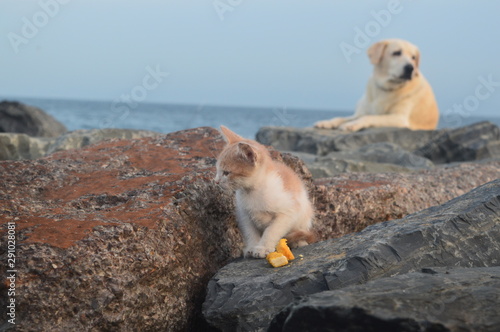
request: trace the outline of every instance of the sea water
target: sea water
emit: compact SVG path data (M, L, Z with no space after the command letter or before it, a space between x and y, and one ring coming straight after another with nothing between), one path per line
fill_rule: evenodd
M310 127L317 121L323 120L338 116L347 116L352 114L353 110L314 110L296 109L284 107L239 107L204 105L185 105L145 103L130 104L100 101L64 100L65 99L3 98L9 100L16 100L26 104L38 107L54 117L66 126L68 130L87 129L118 128L148 130L163 133L168 133L191 128L206 126L217 128L221 125L225 125L242 136L253 139L259 128L266 126ZM453 127L466 125L476 122L488 120L500 125L500 118L487 119L483 117L476 117L472 116L460 118L441 116L439 127Z

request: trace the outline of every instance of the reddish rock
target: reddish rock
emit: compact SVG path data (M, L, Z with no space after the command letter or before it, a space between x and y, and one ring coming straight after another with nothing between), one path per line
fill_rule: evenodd
M111 140L84 149L59 152L45 159L0 163L0 218L3 224L1 271L6 271L6 222L15 221L17 236L17 284L16 295L17 331L51 330L57 325L61 331L106 330L182 330L199 328L197 317L208 279L231 258L239 255L240 240L232 214L231 198L214 186L212 181L216 155L224 144L216 129L199 128L158 137L133 140ZM189 211L201 208L204 218L189 218ZM1 307L5 318L6 289L2 288Z
M359 231L372 224L393 219L398 219L429 207L442 204L453 198L460 196L481 185L498 178L500 174L500 160L486 163L467 163L410 173L344 173L332 178L318 179L314 181L315 190L313 195L316 209L316 227L320 240L341 236L350 233Z

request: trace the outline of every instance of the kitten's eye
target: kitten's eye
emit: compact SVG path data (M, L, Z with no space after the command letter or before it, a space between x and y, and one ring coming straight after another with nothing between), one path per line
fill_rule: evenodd
M403 51L399 50L394 52L391 54L394 56L399 56L403 53L401 52Z
M231 173L228 171L224 171L222 172L223 176L227 176Z

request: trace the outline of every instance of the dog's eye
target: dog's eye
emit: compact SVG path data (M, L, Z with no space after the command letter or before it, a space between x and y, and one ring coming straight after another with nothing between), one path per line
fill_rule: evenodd
M413 54L412 59L415 60L416 58L415 54L414 56Z
M394 52L391 54L394 56L399 56L403 53L401 52L403 51L399 50Z
M224 171L222 172L223 176L227 176L231 173L228 171Z

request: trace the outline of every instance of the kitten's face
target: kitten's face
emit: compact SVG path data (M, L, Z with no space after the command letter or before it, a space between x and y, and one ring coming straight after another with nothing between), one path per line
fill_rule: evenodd
M252 185L250 179L256 168L256 153L247 143L237 143L226 146L220 155L217 161L215 182L221 185L226 189L233 190L246 188L249 189Z
M254 182L252 177L265 159L269 157L266 149L255 141L243 138L222 125L221 130L226 140L227 144L219 156L216 165L217 170L215 182L228 189L245 189L249 190L253 188Z

